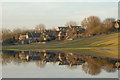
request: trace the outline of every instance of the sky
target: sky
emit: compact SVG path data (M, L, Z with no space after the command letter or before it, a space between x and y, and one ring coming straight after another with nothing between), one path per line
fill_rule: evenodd
M102 21L106 18L112 18L110 17L117 19L118 17L118 2L4 2L6 3L2 3L2 27L4 28L11 29L11 30L15 28L34 29L36 25L41 24L45 24L46 26L46 28L56 28L60 26L64 26L66 22L71 21L76 21L78 25L81 25L81 21L85 18L91 16L98 16Z

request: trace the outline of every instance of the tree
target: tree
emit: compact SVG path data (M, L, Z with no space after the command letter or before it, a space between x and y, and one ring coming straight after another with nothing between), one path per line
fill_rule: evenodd
M20 34L24 32L24 30L19 28L15 28L14 30L13 28L13 33L16 34Z
M36 26L35 29L35 30L40 31L40 32L45 31L45 25L44 24L40 24Z
M78 24L74 21L70 21L66 23L65 26L76 26Z
M7 29L2 29L2 41L5 41L9 39L10 37L11 39L12 34L11 36L11 31Z
M15 34L11 31L8 29L2 29L2 43L8 44L12 44L16 42L17 40L15 38Z
M96 75L100 73L101 71L101 66L99 64L95 63L86 63L88 64L84 64L83 63L82 68L84 72L89 74L92 75Z
M85 29L89 26L87 20L87 18L85 18L81 23L82 27Z
M106 32L110 32L115 30L116 29L112 26L114 26L113 22L115 22L115 19L113 18L107 18L103 21L104 27L106 30Z
M39 61L38 62L37 60L36 65L41 68L45 68L46 64L46 62L41 60Z
M113 18L106 18L103 22L104 24L112 22L115 22L115 19Z
M89 17L84 19L81 23L82 27L84 27L86 29L93 28L97 26L101 23L99 18L96 16L91 16Z
M53 28L49 29L46 30L50 31L57 31L57 29L56 28Z
M101 22L99 18L100 17L95 16L91 16L89 17L84 19L81 23L82 27L85 28L87 33L92 34L93 33L95 28L99 25L101 24Z

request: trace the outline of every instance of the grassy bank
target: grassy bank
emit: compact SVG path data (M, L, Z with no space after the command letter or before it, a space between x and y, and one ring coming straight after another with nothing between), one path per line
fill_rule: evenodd
M103 35L86 38L83 38L70 41L66 40L62 41L54 41L48 42L45 44L32 44L16 45L11 45L3 46L2 49L4 50L9 49L24 50L28 50L43 49L52 49L50 50L55 49L87 49L102 48L118 48L118 33L112 33L114 34Z
M57 50L71 52L78 53L82 50L87 51L87 50L91 50L92 51L91 53L96 52L97 53L101 53L101 55L105 55L105 54L108 55L117 57L118 56L117 52L118 54L118 33L111 33L113 34L101 35L87 38L83 38L70 41L66 40L62 41L54 41L48 42L45 44L32 44L16 45L11 45L3 46L2 49L5 50L38 50L42 49L47 50ZM104 48L111 49L111 51L109 50L102 50L101 52L100 48ZM88 56L90 53L87 54ZM103 52L104 54L102 54Z

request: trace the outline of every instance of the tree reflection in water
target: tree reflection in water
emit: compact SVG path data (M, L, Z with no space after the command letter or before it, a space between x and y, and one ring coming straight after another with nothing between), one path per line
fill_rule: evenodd
M85 72L91 74L92 75L96 75L100 73L101 72L101 68L99 64L91 63L86 63L85 65L84 63L82 67Z
M82 66L82 70L86 73L93 75L96 75L100 73L102 69L103 70L104 70L108 72L114 72L118 69L120 69L117 67L120 67L120 63L119 60L106 57L102 57L88 56L78 55L71 53L59 53L44 51L45 52L39 51L3 51L2 56L2 62L3 66L8 64L12 62L13 63L16 65L27 65L27 63L34 62L37 64L35 65L41 68L44 68L48 62L49 63L58 64L59 66L66 65L67 68L72 69L76 69L78 65L79 66Z
M36 61L36 65L41 68L44 68L46 66L46 62L44 61Z

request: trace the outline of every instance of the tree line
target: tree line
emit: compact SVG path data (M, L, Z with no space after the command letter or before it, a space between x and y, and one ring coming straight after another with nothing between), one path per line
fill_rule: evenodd
M116 30L114 26L114 23L112 23L116 21L115 20L114 18L107 18L102 22L99 17L95 16L91 16L86 18L81 22L82 28L83 26L86 30L85 34L90 34L88 35L93 34L97 34L95 35L100 34L106 34L112 32Z

